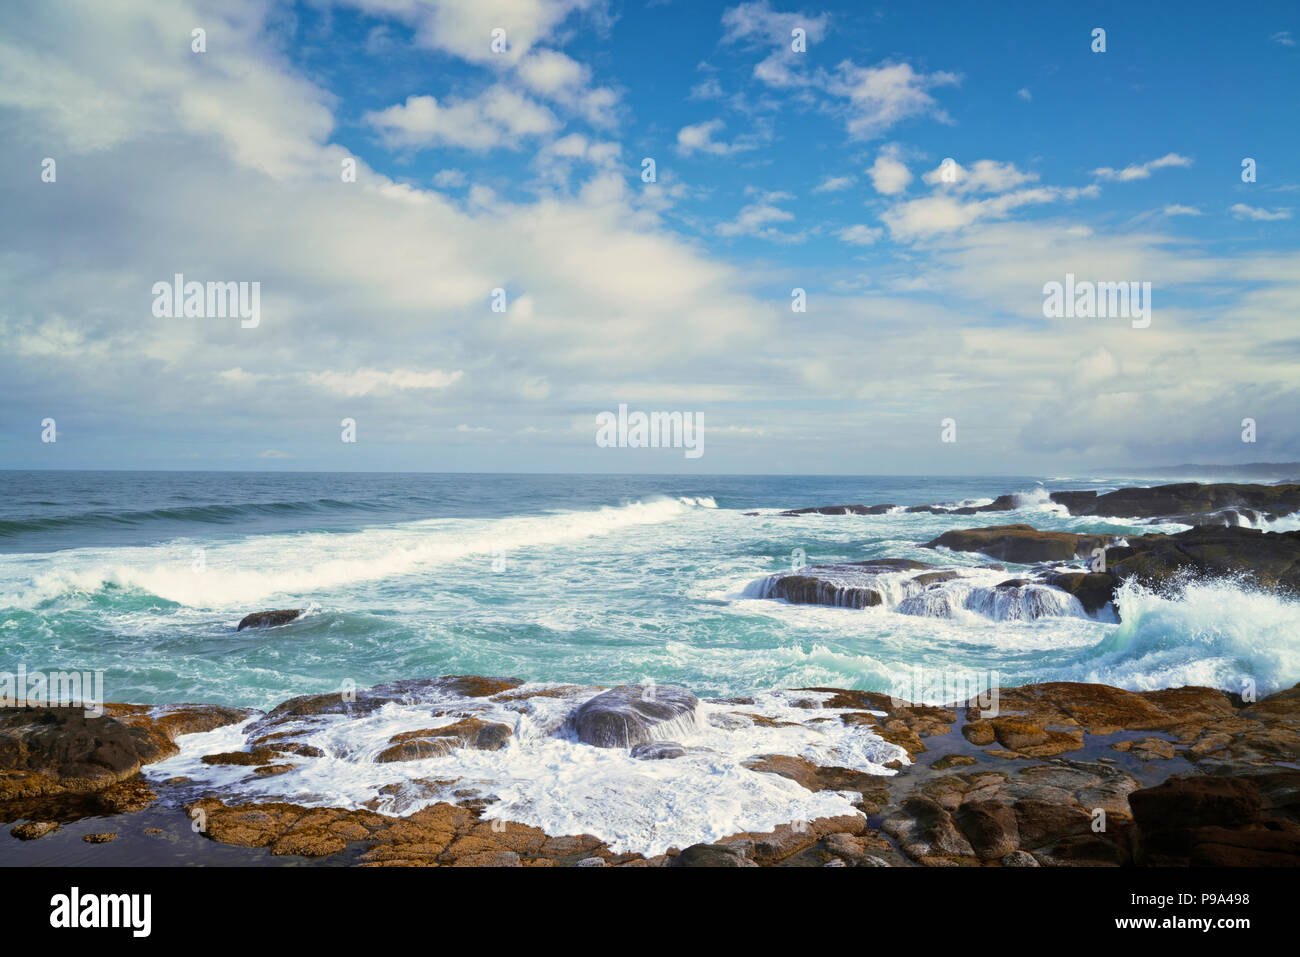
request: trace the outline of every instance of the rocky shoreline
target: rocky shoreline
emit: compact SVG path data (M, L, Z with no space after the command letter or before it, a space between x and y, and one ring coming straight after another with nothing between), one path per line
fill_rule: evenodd
M1149 487L1128 487L1101 494L1094 490L1048 492L1047 500L1063 509L1070 516L1126 517L1147 520L1150 524L1235 525L1275 520L1300 510L1300 483L1275 484L1200 483L1188 482ZM893 512L968 515L1012 511L1022 506L1022 496L1004 493L987 504L975 506L924 504L904 507L892 504L815 506L784 510L776 514L783 516L818 515L881 515Z
M918 704L874 692L826 687L757 693L744 698L701 698L684 687L633 685L613 688L528 683L512 678L449 675L290 698L266 712L214 705L106 705L101 714L33 702L0 710L0 841L31 855L76 826L89 854L110 854L119 832L184 836L202 864L202 847L244 850L252 860L371 866L1294 866L1300 864L1300 685L1257 698L1249 683L1235 690L1190 687L1134 692L1102 684L1055 682L991 689L968 703ZM1156 590L1175 590L1191 576L1228 576L1278 594L1300 593L1300 534L1247 528L1300 510L1300 486L1180 485L1109 492L1052 492L1051 502L1073 515L1114 515L1194 526L1185 532L1136 535L1042 530L1021 523L950 530L919 546L922 556L807 566L751 585L750 596L862 610L882 605L902 614L941 616L972 608L996 619L1115 614L1115 595L1131 580ZM617 806L646 825L634 840L601 817L540 813L536 794L553 805ZM1015 511L1020 500L1008 494L982 506L913 505L905 511L969 515ZM796 508L779 515L883 515L897 505ZM274 628L299 618L299 608L248 614L237 628ZM718 821L705 801L721 779L743 799ZM521 798L516 782L574 767ZM604 838L570 825L604 820ZM332 768L363 782L349 792ZM512 760L532 748L526 774ZM670 845L662 834L695 836Z
M265 713L207 705L111 706L98 718L73 708L20 707L0 709L0 816L14 840L39 840L78 818L97 818L95 839L110 842L124 815L161 811L214 842L312 861L340 860L363 866L951 866L1300 865L1300 686L1253 701L1206 687L1133 692L1096 684L1051 683L999 689L994 701L941 707L916 705L871 692L816 687L787 693L809 724L864 729L899 749L888 773L870 773L797 754L755 754L745 767L784 778L806 791L851 795L856 812L789 822L761 832L742 832L649 856L618 851L591 834L549 834L534 826L482 816L490 802L481 797L432 803L400 816L363 808L233 800L223 787L195 795L191 781L146 779L140 771L176 753L181 736L243 725L247 745L239 751L204 755L203 762L258 776L319 757L293 723L341 713L356 719L432 686L496 704L556 693L508 679L452 676L386 684L356 693L293 698ZM643 748L642 759L670 769L684 748L675 741L700 703L685 689L628 687L591 694L558 732L600 748ZM395 761L418 760L458 750L509 747L510 731L462 718L394 741ZM748 699L727 699L714 704L743 709ZM762 722L760 712L737 710L745 721Z
M1300 485L1199 485L1192 483L1148 488L1129 488L1099 495L1094 491L1050 493L1051 501L1077 516L1129 515L1156 524L1191 524L1192 528L1172 534L1122 535L1039 530L1025 523L948 530L920 547L960 553L976 553L999 562L1035 567L984 587L981 594L958 596L980 610L999 608L1008 617L1028 618L1069 612L1053 592L1075 597L1086 614L1096 615L1111 605L1120 586L1131 579L1157 591L1170 592L1190 578L1231 577L1268 591L1286 595L1300 595L1300 531L1274 532L1238 524L1274 521L1300 509ZM769 576L756 586L756 597L784 599L792 603L864 608L885 604L904 614L951 614L945 583L964 579L981 570L1006 571L1005 564L945 565L902 556L866 561L813 565ZM912 506L903 511L969 515L1010 511L1018 507L1016 496L1004 495L984 506ZM893 505L806 507L782 512L777 515L882 515L899 508Z

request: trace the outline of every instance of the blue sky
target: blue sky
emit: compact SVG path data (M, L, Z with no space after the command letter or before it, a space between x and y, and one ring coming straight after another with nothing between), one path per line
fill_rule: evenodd
M1297 459L1300 157L1295 108L1300 92L1300 14L1293 3L1020 5L603 3L598 0L391 0L67 3L9 4L0 19L0 464L5 467L222 468L683 472L1007 472L1069 474L1112 466ZM1071 274L1092 282L1151 282L1152 324L1140 330L1114 318L1045 318L1043 285ZM261 322L153 316L151 287L179 272L189 279L261 283ZM703 414L706 452L596 447L595 416L618 407ZM341 419L356 419L358 442L340 442ZM793 288L807 290L807 312L790 311ZM957 442L940 442L943 419L955 419ZM491 311L492 289L506 290L507 312ZM57 442L41 442L44 419L56 419ZM1256 443L1241 442L1244 418L1256 421ZM655 159L656 183L642 182L643 158ZM493 28L505 29L507 50L491 51ZM42 182L43 159L57 161L57 180ZM791 50L791 30L805 31L806 52ZM206 30L206 51L191 50L193 29ZM1245 157L1256 161L1256 181L1241 181ZM1106 52L1092 51L1094 28L1105 29ZM346 160L357 162L356 182L339 177Z

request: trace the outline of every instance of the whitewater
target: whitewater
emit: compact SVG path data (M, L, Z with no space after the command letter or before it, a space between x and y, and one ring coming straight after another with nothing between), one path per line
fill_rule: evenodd
M400 476L260 475L246 483L228 473L138 473L135 482L74 472L51 488L50 473L1 473L12 486L0 514L0 647L9 661L47 669L105 670L110 699L149 703L191 700L265 708L292 695L333 690L345 678L362 686L401 678L451 673L509 675L528 680L608 685L643 680L679 684L705 697L819 685L884 691L917 666L995 674L1006 685L1049 680L1092 680L1140 690L1194 683L1234 689L1249 675L1265 693L1300 680L1300 604L1229 581L1192 583L1179 595L1158 596L1127 584L1113 609L1091 617L1069 595L1038 587L1011 593L994 588L1017 569L989 570L982 555L922 549L921 544L952 528L1024 521L1041 528L1123 535L1182 529L1123 518L1072 518L1046 498L1053 488L1114 488L1118 479L1084 484L1078 479L816 479L789 477ZM963 577L925 595L894 589L883 607L859 609L787 604L764 596L763 581L799 565L901 557L960 568ZM783 508L853 502L982 504L1009 488L1020 490L1017 511L988 514L779 515ZM247 612L280 607L305 608L302 620L271 631L235 631Z

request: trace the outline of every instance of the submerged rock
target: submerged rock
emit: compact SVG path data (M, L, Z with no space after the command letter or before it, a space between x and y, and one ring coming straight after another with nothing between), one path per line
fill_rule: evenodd
M640 760L663 760L679 758L684 756L686 751L679 743L667 741L657 741L638 745L631 749L631 757Z
M580 741L600 747L628 748L662 739L675 730L694 729L696 709L699 703L695 695L684 689L672 686L630 685L616 688L593 697L578 708L570 719Z
M301 615L301 609L281 609L252 613L246 616L238 623L237 631L241 631L247 628L274 627L292 622Z

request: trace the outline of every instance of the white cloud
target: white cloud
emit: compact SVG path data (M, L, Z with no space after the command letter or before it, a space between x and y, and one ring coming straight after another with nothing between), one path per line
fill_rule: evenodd
M813 193L836 192L850 188L855 182L854 178L850 176L827 176L813 189Z
M723 142L713 139L714 134L724 128L725 124L720 118L683 127L677 134L677 152L683 156L689 156L697 152L719 156L723 156L755 148L757 144L752 138L740 138L730 143Z
M1270 40L1284 46L1292 47L1296 46L1296 42L1290 31L1279 31L1271 36Z
M844 242L855 245L869 245L875 243L883 233L883 229L869 227L860 223L843 229L837 234L839 239Z
M754 77L768 86L782 88L802 86L812 82L812 76L801 69L811 55L812 45L824 39L829 18L827 14L810 15L774 11L767 0L757 0L726 9L721 17L724 30L722 42L750 47L772 47L771 52L753 68ZM804 30L806 52L795 52L793 48L793 32L796 28Z
M1026 88L1022 88L1017 91L1017 96L1022 100L1028 102L1032 101L1032 94L1030 90Z
M1000 193L1038 181L1038 175L1019 170L1013 163L990 160L978 160L968 168L956 162L946 165L942 163L924 175L923 179L925 183L959 193L984 192ZM945 171L949 178L945 179Z
M539 50L518 61L517 71L521 79L532 92L548 98L577 113L595 126L608 127L614 125L618 94L608 87L592 87L590 70L565 54L555 50Z
M895 148L882 151L876 158L872 166L867 171L877 192L889 196L896 195L904 191L913 178L912 174L905 164L899 160Z
M961 79L955 74L947 72L919 73L907 63L887 63L874 67L860 67L846 61L840 65L838 76L827 85L831 92L847 98L849 102L847 129L853 139L870 139L880 136L889 128L904 120L920 116L930 116L942 122L950 122L950 118L928 91L934 88L957 84Z
M1163 215L1172 217L1185 215L1194 216L1202 215L1201 211L1195 207L1178 204L1171 204L1165 206L1162 211Z
M772 228L770 224L793 221L793 214L774 205L770 202L760 202L744 206L735 220L720 224L717 228L717 234L728 237L745 236L781 241L795 241L797 237Z
M1193 164L1191 159L1175 153L1169 153L1162 157L1142 164L1132 164L1120 170L1108 167L1099 168L1093 171L1094 176L1102 180L1117 181L1122 182L1149 178L1153 170L1172 166L1183 167L1189 167Z
M340 395L349 396L361 396L397 392L405 390L433 390L444 389L454 384L462 378L463 371L445 372L437 369L425 372L407 369L396 369L389 371L371 368L363 368L349 373L328 370L307 375L307 381Z
M1017 190L981 199L961 199L956 196L940 193L898 204L886 211L881 217L888 227L892 238L901 241L913 241L962 230L980 221L1003 219L1021 207L1095 196L1096 187L1080 188L1039 187Z
M432 184L441 189L447 189L463 187L468 181L467 175L459 169L449 168L438 171L432 179Z
M560 124L547 108L501 85L495 85L474 99L448 100L441 104L431 95L410 95L404 103L368 113L363 117L363 122L379 131L388 146L396 148L448 145L479 151L500 147L518 149L525 137L548 134L557 129Z
M534 46L549 39L572 15L588 15L600 25L607 17L605 0L334 0L338 4L357 8L375 16L396 18L414 28L416 45L438 50L468 61L482 63L515 63L529 53ZM491 50L492 31L497 28L506 29L507 51L501 54Z
M1230 207L1230 211L1238 220L1261 221L1273 221L1290 219L1293 215L1290 207L1284 207L1270 210L1238 203Z

